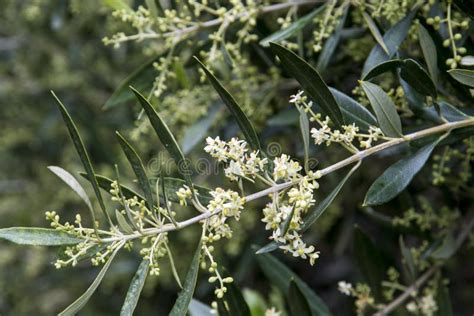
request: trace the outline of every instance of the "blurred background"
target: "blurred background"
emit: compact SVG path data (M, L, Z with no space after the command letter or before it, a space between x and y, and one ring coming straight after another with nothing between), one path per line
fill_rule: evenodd
M136 146L140 149L149 167L161 148L153 134L136 135L136 119L138 110L133 101L128 105L105 110L104 105L123 80L148 58L139 44L122 45L119 49L103 45L102 38L124 28L110 16L110 9L103 7L95 0L76 0L32 1L0 0L0 227L23 226L46 227L44 211L55 210L66 219L73 218L75 213L87 214L87 210L78 197L54 175L47 170L48 165L57 165L77 175L82 167L50 92L53 89L67 107L76 122L98 173L114 177L113 163L119 164L124 179L132 179L131 171L117 145L114 130L130 132ZM360 210L361 201L369 185L393 160L388 159L384 164L374 165L359 172L346 184L344 198L338 198L308 235L308 242L317 241L322 255L315 267L281 254L276 255L286 263L325 300L335 315L352 315L352 301L337 291L337 282L346 279L357 280L360 274L354 264L352 241L354 223L377 237L377 245L386 252L396 252L398 232L384 226ZM54 315L83 293L99 272L86 260L74 268L54 269L53 263L60 249L37 247L21 247L0 240L0 315ZM268 282L256 264L252 244L265 245L267 236L259 219L263 200L246 209L233 239L223 244L217 255L242 289L255 315L262 315L267 306L284 307L282 294ZM265 112L254 114L253 118L267 145L278 139L278 151L292 153L301 158L302 144L294 140L297 123L296 110L288 109L288 96L295 91L295 83L286 81L281 94L271 97ZM80 315L118 315L130 281L140 262L139 255L132 253L122 253L115 261L99 289ZM149 277L136 311L136 315L166 315L174 301L178 289L164 260L161 275L157 278ZM451 280L451 297L457 315L471 315L474 308L474 270L464 262L472 262L472 250L447 266L446 271ZM190 228L171 236L179 273L184 275L194 248L198 231ZM347 63L335 65L335 71L325 77L330 84L337 83L344 92L351 92L361 66ZM203 272L196 294L197 298L208 304L212 301L212 290ZM234 122L213 124L211 135L233 136L238 130ZM330 191L342 176L331 174L320 191L322 195ZM188 122L183 119L170 123L182 141L187 136L183 125ZM198 138L197 145L190 145L190 157L203 157L203 140ZM374 43L369 37L363 37L356 51L363 56ZM336 60L346 60L348 51L354 51L354 45L343 43ZM218 179L198 176L198 182L213 187L220 183ZM428 177L420 176L416 184L423 188L429 186ZM318 158L325 163L336 159L318 151ZM387 208L387 213L396 212L403 202ZM206 107L193 121L209 114ZM187 217L192 211L183 209L179 216ZM464 199L458 205L467 206L473 201ZM92 192L85 181L81 181L93 197ZM182 108L183 115L193 110ZM213 96L212 90L202 90Z

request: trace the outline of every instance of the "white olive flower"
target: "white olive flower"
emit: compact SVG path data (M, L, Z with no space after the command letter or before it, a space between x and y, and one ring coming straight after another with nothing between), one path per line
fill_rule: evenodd
M351 295L352 285L353 284L343 281L339 281L338 284L338 290L342 293L349 296Z

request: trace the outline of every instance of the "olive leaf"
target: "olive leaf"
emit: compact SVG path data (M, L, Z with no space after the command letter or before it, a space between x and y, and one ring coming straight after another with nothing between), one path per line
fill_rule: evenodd
M421 148L413 154L400 160L391 166L372 184L367 193L364 201L364 205L379 205L391 200L406 188L413 178L421 169L427 161L433 150L442 138L439 138Z
M430 74L432 79L436 86L439 80L439 72L437 64L437 51L434 42L429 33L426 29L422 24L418 24L418 35L420 44L423 54L425 60Z
M351 124L353 123L357 126L363 131L368 131L371 126L377 126L377 121L370 111L369 111L363 106L352 98L334 88L331 87L329 88L335 99L340 106L344 119L347 124Z
M382 282L385 278L385 273L386 269L382 254L378 250L370 239L357 225L354 232L354 246L356 261L361 272L373 292L376 299L383 299L383 295Z
M91 202L84 189L81 185L75 178L74 176L67 171L62 168L55 166L48 166L48 169L58 176L61 180L62 180L74 191L78 194L88 207L90 212L93 219L95 218L93 208Z
M211 307L205 304L200 301L193 298L189 306L189 312L190 316L213 316L212 309Z
M300 231L304 232L319 218L334 200L344 185L350 177L360 166L361 162L359 161L346 175L338 184L328 195L325 199L318 203L314 209L310 210L303 220L303 224Z
M120 316L132 316L135 309L139 300L140 294L142 290L146 280L148 273L150 261L144 259L140 264L130 284L123 304L121 309Z
M370 82L362 81L361 85L368 98L377 118L380 127L384 134L391 137L398 137L402 136L401 123L400 118L397 113L395 105L390 97L378 86Z
M189 187L193 190L193 185L191 177L191 171L189 168L189 164L181 150L174 136L171 132L166 124L147 99L135 89L132 87L130 87L139 101L149 119L151 124L159 138L162 143L171 156L174 160L178 168L177 168L180 173L185 179Z
M114 10L122 10L131 11L132 9L127 5L125 1L121 0L102 0L103 4L107 6Z
M188 310L196 285L199 269L200 255L202 243L202 239L200 239L198 245L196 249L189 268L186 277L184 281L183 288L179 294L177 299L170 313L171 316L184 316L187 314Z
M409 84L419 93L426 96L430 96L436 99L437 95L436 86L431 78L421 65L412 59L405 59L402 64L400 75L405 81Z
M207 69L205 65L195 57L195 58L205 73L208 79L221 98L228 109L236 120L241 130L250 146L254 150L260 150L261 152L260 143L258 137L250 121L246 115L238 104L232 96L223 86L211 72Z
M378 43L371 51L369 55L364 64L362 72L363 76L371 69L376 65L380 64L380 63L392 58L397 52L399 47L405 39L412 24L412 22L418 10L419 6L415 6L407 15L398 22L384 34L383 38L383 42L385 43L388 50L388 55L384 50Z
M149 210L153 210L154 204L153 196L152 191L149 184L149 180L146 174L145 168L143 165L142 161L135 150L119 132L116 132L116 135L123 152L124 152L137 178L139 184L144 194L146 203Z
M389 71L394 70L398 68L403 64L402 60L398 59L392 59L390 60L384 61L376 65L372 68L363 76L362 80L364 81L368 81L380 75Z
M309 303L297 283L293 280L291 280L289 286L287 297L288 303L290 310L290 314L295 316L313 315L310 308Z
M72 245L77 244L83 241L83 240L68 234L64 232L59 231L55 229L37 228L33 227L11 227L9 228L4 228L0 229L0 239L7 240L14 243L22 245L45 246L51 246Z
M296 283L306 299L309 303L312 315L325 316L332 315L326 305L314 292L309 286L305 283L292 271L270 254L265 253L263 254L256 255L257 262L266 277L278 288L284 293L288 292L291 280L292 280Z
M155 56L144 63L131 74L120 83L118 87L104 105L104 109L109 109L115 107L131 100L133 100L134 94L130 91L129 86L133 86L142 91L148 90L152 88L153 82L156 75L156 71L152 65L157 61L164 55L160 54L159 56Z
M70 115L65 107L53 91L50 91L57 102L57 105L61 113L67 127L69 133L74 145L77 152L86 171L88 179L92 185L96 196L99 202L102 211L105 217L106 217L110 223L111 221L109 214L108 214L100 192L99 186L95 177L95 173L84 145L76 126ZM93 216L93 223L95 223L95 216Z
M118 210L116 210L115 213L117 221L119 226L122 231L129 234L133 233L133 229L132 228L127 221L123 214Z
M104 190L106 192L110 194L111 185L115 181L105 176L96 174L96 179L100 188ZM130 199L134 197L135 196L141 200L145 200L145 198L140 194L136 192L132 189L124 185L120 184L120 187L123 195L126 199ZM80 172L79 174L84 178L88 181L87 174Z
M235 284L235 282L231 282L233 283L226 284L227 291L223 299L218 299L218 311L220 316L251 316L250 310L243 296L241 291Z
M438 308L435 315L440 316L453 316L454 314L452 309L452 305L450 297L449 290L447 286L442 278L440 278L436 298L436 303Z
M308 172L310 171L309 164L309 149L310 137L309 124L309 120L307 114L304 109L298 108L300 115L299 121L300 123L300 128L303 141L304 155L304 169L307 173Z
M406 268L409 278L410 282L414 282L416 278L417 273L417 269L414 262L414 259L410 250L406 246L404 240L402 236L400 236L399 240L400 250L404 261L404 265L407 269Z
M314 10L308 14L298 19L291 24L287 27L280 30L266 37L259 42L260 45L267 47L270 45L270 42L278 42L286 39L296 34L301 30L309 23L318 15L324 12L325 6L326 5L322 5Z
M448 73L455 79L459 82L470 87L474 87L474 72L473 70L461 69L456 69L452 70L449 70Z
M377 26L373 20L370 15L363 11L362 14L363 17L366 22L369 29L375 39L380 46L387 55L390 54L390 53L379 30Z
M94 281L86 291L86 292L64 310L57 315L61 316L73 316L77 314L86 304L96 290L100 284L111 264L117 253L120 248L117 248L111 255L107 261L102 268Z
M285 70L300 83L303 89L310 99L316 102L321 108L322 112L330 118L335 125L339 128L345 123L339 106L334 97L318 72L309 64L291 51L280 45L273 43L269 43L272 50L279 58Z

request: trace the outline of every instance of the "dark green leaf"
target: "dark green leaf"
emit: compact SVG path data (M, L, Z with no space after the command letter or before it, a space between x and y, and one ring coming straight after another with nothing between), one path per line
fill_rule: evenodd
M125 298L124 302L122 306L120 316L132 316L135 309L139 300L139 298L147 277L149 268L149 260L143 260L139 266L131 282Z
M175 220L171 210L170 209L168 201L168 193L166 189L166 179L163 175L163 173L160 173L160 177L159 181L161 182L161 190L163 197L164 203L163 203L167 212L169 217L175 226L177 226L177 224Z
M370 126L377 126L377 122L375 117L363 106L350 97L343 93L333 88L329 88L331 92L340 106L344 119L347 124L351 124L353 123L357 126L363 131L368 131Z
M304 153L304 167L306 172L310 172L309 165L309 161L308 163L309 155L310 134L309 125L309 120L307 114L304 109L298 109L300 113L300 120L299 118L301 132L303 141Z
M153 81L156 75L156 71L152 65L163 55L160 55L149 60L143 64L136 70L121 82L119 86L105 103L104 108L108 109L124 103L133 99L134 96L132 92L130 91L129 86L133 86L137 89L142 91L146 91L152 89Z
M389 52L389 54L386 53L382 47L378 43L371 51L369 56L365 62L362 73L363 73L363 77L371 69L376 65L380 64L380 63L392 58L398 50L399 47L405 39L412 24L413 19L418 11L418 6L417 6L385 33L383 37L383 40Z
M412 59L407 59L403 61L401 69L400 76L419 93L426 96L430 96L436 99L437 95L436 87L430 76L428 74L417 62Z
M311 12L295 21L287 27L276 32L268 36L260 41L260 45L265 46L265 47L269 46L270 42L278 42L286 39L297 34L297 32L301 30L318 15L324 11L325 5L322 5Z
M117 137L120 145L128 160L137 178L139 184L143 192L146 199L147 206L150 211L153 210L154 204L153 196L152 191L149 184L149 180L146 174L145 168L143 165L142 161L135 150L119 132L116 132Z
M201 238L196 249L191 263L184 281L183 288L179 294L177 299L170 313L171 316L184 316L187 314L189 305L193 296L196 285L199 268L201 247L202 243L202 239Z
M474 72L473 70L461 69L453 69L455 70L450 70L448 71L451 76L459 82L465 85L472 87L474 87Z
M360 162L354 166L338 184L329 194L325 199L318 203L314 209L310 210L304 219L304 222L301 228L302 232L306 231L323 213L329 206L333 201L349 178L357 169L360 165Z
M437 292L436 301L438 309L435 314L437 316L453 316L452 304L451 301L448 288L447 287L444 283L442 277L439 283Z
M50 229L29 227L12 227L0 229L0 238L21 245L48 246L71 245L77 244L83 241L83 240L60 231L54 229Z
M390 97L378 86L372 83L363 81L361 85L368 98L371 105L375 113L380 127L384 134L391 137L398 137L402 136L400 116L399 118L395 105Z
M109 258L99 273L94 281L91 285L82 296L81 296L69 306L65 310L58 314L60 316L73 316L77 314L86 304L93 294L101 282L114 258L118 251L114 251Z
M279 57L282 64L286 71L300 83L307 95L321 107L322 111L325 115L329 116L333 123L339 128L344 124L344 120L340 108L331 92L317 71L313 67L291 51L278 44L270 43L272 51Z
M58 107L61 113L66 125L77 152L86 171L88 179L92 185L96 196L99 202L102 211L104 215L110 222L110 218L106 210L95 175L94 170L82 140L76 127L74 122L65 107L56 95L51 90L52 95L56 99ZM95 223L95 215L92 222Z
M409 277L411 283L415 281L417 273L417 269L415 265L413 257L411 251L406 247L402 236L400 236L399 240L400 248L403 260L404 260L404 266L406 266Z
M240 128L251 148L255 150L261 150L259 140L257 135L251 123L246 115L238 104L232 96L223 86L217 79L206 67L203 63L196 58L196 59L201 66L205 73L208 79L223 101L233 116L236 120Z
M107 177L100 175L96 175L96 179L100 187L101 188L105 191L110 194L111 186L113 180ZM122 193L126 199L129 199L134 197L135 196L142 200L146 200L143 196L136 192L132 189L124 185L120 184L121 189ZM79 174L84 178L88 181L87 174L80 172Z
M310 305L310 308L313 315L324 316L332 315L324 302L313 292L309 286L305 283L295 274L283 264L270 254L266 253L264 254L260 254L256 256L258 264L265 275L272 283L284 293L288 292L291 279L296 283Z
M437 85L439 78L439 72L437 64L437 51L434 42L429 33L426 29L422 24L418 24L418 35L424 58L427 64L428 70L435 85Z
M391 200L407 187L415 175L419 172L426 162L434 149L441 139L440 137L433 142L423 147L413 154L400 160L391 166L372 184L367 193L365 198L364 205L379 205Z
M312 315L311 308L310 310L309 304L301 290L298 285L294 280L291 280L290 283L288 292L287 297L288 304L290 309L290 314L294 316L308 316Z
M176 197L176 192L187 182L181 179L169 177L165 177L166 183L166 190L169 200L174 203L179 203L179 199ZM100 175L96 175L96 178L101 188L110 194L111 184L113 180L104 176ZM210 189L200 186L194 184L194 188L199 192L200 200L207 202L211 199L210 193ZM141 195L130 188L124 185L120 185L123 194L125 198L129 199L135 196L142 200L146 199ZM80 173L80 175L87 179L85 173Z
M379 64L376 65L368 71L365 75L362 80L367 81L386 72L391 71L398 68L402 65L402 61L399 59L394 59L390 60L384 61Z
M219 310L219 316L250 316L250 310L239 288L234 283L226 284L228 290L223 299L218 301L219 305L218 312Z
M385 274L386 268L381 254L367 235L358 227L356 227L354 233L354 252L359 269L370 287L376 299L383 299L382 281L385 279Z
M390 53L379 30L375 23L369 14L367 14L364 10L362 13L363 17L366 22L369 29L375 39L380 46L387 55L390 54Z
M193 190L193 184L191 178L191 172L189 168L189 162L185 159L183 154L174 136L171 132L168 127L147 99L142 95L138 91L131 87L132 90L135 94L140 103L143 108L160 140L166 149L174 160L178 168L177 168L180 173L185 179L189 187Z

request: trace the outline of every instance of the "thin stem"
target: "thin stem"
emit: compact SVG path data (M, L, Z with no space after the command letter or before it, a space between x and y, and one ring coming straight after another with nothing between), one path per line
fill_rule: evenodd
M435 265L428 270L418 279L410 286L399 296L393 301L389 304L385 306L382 310L374 314L374 316L379 316L386 315L394 310L406 300L415 291L431 278L432 275L439 269L439 265Z
M428 136L444 132L448 132L455 129L474 125L474 118L470 118L465 120L447 123L437 126L409 134L400 138L396 138L365 150L358 152L353 155L330 166L320 170L321 176L327 175L338 170L361 160L374 154L397 145L408 142ZM132 234L126 235L121 238L105 238L102 242L111 242L123 239L130 240L147 235L152 235L175 230L189 226L200 221L216 215L219 211L212 212L206 211L199 215L178 223L178 229L172 224L166 224L159 228L150 228L144 229L140 232L136 232ZM270 195L290 187L299 183L299 181L290 181L283 183L274 185L266 189L249 195L245 197L245 201L248 202Z

